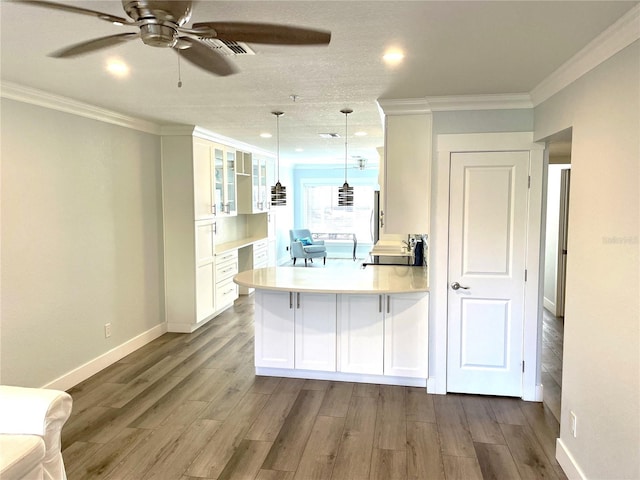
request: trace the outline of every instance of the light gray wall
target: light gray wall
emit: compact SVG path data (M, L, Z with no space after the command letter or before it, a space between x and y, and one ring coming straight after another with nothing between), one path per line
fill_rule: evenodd
M162 229L159 137L61 112L2 98L1 188L2 276L0 366L1 383L38 387L46 384L164 321L162 254ZM112 323L112 338L104 339L105 323Z
M639 244L640 107L640 40L631 45L534 109L536 139L541 139L572 126L572 169L569 226L562 395L561 441L586 477L592 479L640 479L640 462L638 454L640 443L640 368ZM572 410L577 415L577 439L571 435L569 415Z
M546 209L545 255L544 272L544 286L543 290L544 300L544 307L548 309L553 315L557 315L556 309L557 305L558 245L560 210L561 178L561 170L570 168L569 164L550 164L548 168L547 182Z

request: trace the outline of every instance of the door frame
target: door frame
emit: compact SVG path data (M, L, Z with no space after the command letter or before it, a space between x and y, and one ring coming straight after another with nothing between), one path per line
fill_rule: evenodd
M523 355L526 367L523 376L523 400L542 401L541 368L542 326L542 262L543 257L542 226L543 175L545 144L533 142L533 132L507 132L501 133L447 134L437 135L437 154L434 169L435 188L432 230L429 240L429 256L431 260L429 276L431 304L430 317L429 342L432 355L430 359L433 366L426 386L429 393L447 394L448 298L448 271L450 160L452 152L515 151L530 151L530 181L528 211L526 265L528 276L525 286L524 331Z

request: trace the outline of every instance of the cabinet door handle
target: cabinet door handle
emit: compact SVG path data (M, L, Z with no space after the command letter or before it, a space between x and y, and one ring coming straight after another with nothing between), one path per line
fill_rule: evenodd
M215 215L217 214L216 209L216 205L214 204L212 205L211 206L211 212L214 216Z
M382 313L382 295L379 295L379 313Z
M387 305L386 312L389 313L390 313L390 297L389 295L385 296L387 297Z
M297 305L297 309L301 308L300 307L300 294L301 293L297 292L297 301L296 299Z
M293 307L293 302L292 297L293 293L291 292L289 292L289 308L292 309Z

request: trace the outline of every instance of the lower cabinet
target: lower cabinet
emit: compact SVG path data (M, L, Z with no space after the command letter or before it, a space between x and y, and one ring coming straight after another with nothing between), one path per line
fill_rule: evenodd
M421 293L408 293L406 294L372 295L339 295L339 312L338 319L340 346L340 362L338 368L340 372L422 378L428 378L428 295Z
M255 332L255 365L259 367L330 371L336 371L336 294L308 294L296 292L287 292L256 290Z
M305 293L262 290L256 290L255 337L255 367L335 372L339 380L339 374L382 375L391 377L428 378L428 293L418 293L379 295Z
M216 255L216 285L215 290L216 294L215 299L217 310L231 305L238 297L238 286L233 281L233 276L238 273L238 254L237 250L230 250Z
M386 295L384 330L384 374L390 376L428 378L428 322L429 296L425 294L400 294Z
M339 298L339 311L338 320L339 330L340 356L339 371L353 373L382 375L384 358L384 327L383 318L382 295L363 295L341 294Z

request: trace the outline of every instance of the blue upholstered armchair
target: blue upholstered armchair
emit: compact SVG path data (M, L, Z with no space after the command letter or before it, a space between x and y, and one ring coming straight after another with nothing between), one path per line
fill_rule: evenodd
M304 258L306 268L307 265L307 259L319 258L323 258L323 264L326 264L326 248L323 240L313 240L311 232L307 229L292 229L290 232L290 252L294 266L297 258Z

